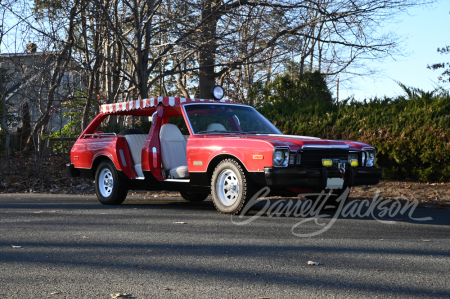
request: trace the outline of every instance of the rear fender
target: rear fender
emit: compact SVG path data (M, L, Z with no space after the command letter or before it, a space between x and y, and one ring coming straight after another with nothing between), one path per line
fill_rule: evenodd
M113 163L117 170L122 171L124 175L131 179L135 179L137 176L133 168L133 163L131 158L131 154L127 145L125 137L119 136L117 139L115 146L115 151L101 151L96 153L93 160L91 167L93 174L95 175L96 170L101 161L105 159L109 160Z

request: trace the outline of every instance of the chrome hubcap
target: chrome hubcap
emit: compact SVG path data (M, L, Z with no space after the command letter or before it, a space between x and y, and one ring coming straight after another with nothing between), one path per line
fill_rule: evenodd
M240 187L238 178L234 171L229 169L225 169L227 170L222 171L219 176L216 185L217 194L219 199L222 204L226 206L230 206L234 204L238 200Z
M104 197L108 197L111 195L113 188L113 183L114 183L112 174L110 170L106 168L101 171L101 172L99 176L99 183L98 181L100 193Z

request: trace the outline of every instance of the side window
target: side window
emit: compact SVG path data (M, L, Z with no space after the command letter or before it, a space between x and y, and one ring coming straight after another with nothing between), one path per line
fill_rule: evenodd
M182 135L189 135L189 131L187 127L184 119L183 116L177 116L169 119L168 123L176 125L179 128Z

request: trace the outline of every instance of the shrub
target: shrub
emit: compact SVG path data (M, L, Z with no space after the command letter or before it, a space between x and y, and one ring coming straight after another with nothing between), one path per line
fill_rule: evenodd
M279 97L264 101L260 101L259 111L272 121L286 134L292 134L314 136L330 139L355 140L364 141L369 143L377 148L377 167L385 167L384 178L393 179L411 179L423 181L448 181L450 177L450 94L444 90L438 90L427 92L401 85L407 95L394 98L373 99L360 102L349 100L336 104L332 104L326 101L315 101L311 99L300 101Z

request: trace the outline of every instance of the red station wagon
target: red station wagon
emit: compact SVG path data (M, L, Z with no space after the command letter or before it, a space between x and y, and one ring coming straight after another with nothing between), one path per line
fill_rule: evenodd
M168 97L158 97L141 100L102 105L101 112L78 138L71 151L71 163L67 165L70 176L94 179L97 197L102 204L120 204L125 200L128 190L160 190L179 191L185 200L194 202L205 200L210 193L218 211L227 214L239 213L247 201L263 187L270 186L271 195L313 193L328 190L339 196L347 187L378 184L383 170L375 167L375 148L365 142L325 140L313 137L284 135L268 120L252 107L223 100L209 100ZM106 118L113 115L151 116L152 125L148 133L139 129L130 129L117 133L105 133L96 130ZM174 119L184 120L186 133L182 134Z

